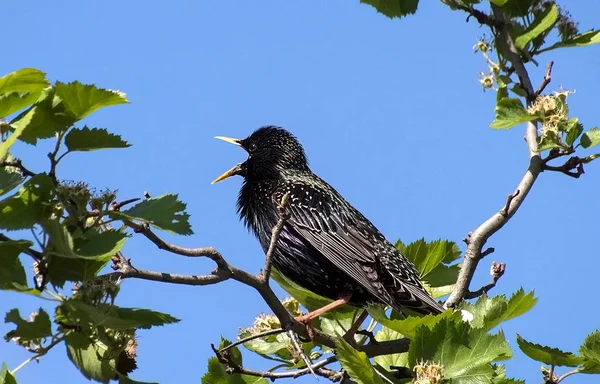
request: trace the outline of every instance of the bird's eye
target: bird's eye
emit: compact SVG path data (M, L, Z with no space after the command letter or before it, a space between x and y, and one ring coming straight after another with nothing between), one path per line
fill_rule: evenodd
M248 148L248 150L251 154L253 152L257 149L257 145L255 143L251 143Z

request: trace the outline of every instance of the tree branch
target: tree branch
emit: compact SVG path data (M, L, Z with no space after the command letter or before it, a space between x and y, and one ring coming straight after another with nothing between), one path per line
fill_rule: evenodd
M464 299L471 299L476 298L486 293L493 288L494 288L497 282L503 275L505 271L505 263L498 264L494 260L490 269L490 274L492 277L492 281L488 284L482 287L475 291L468 292Z
M446 307L454 307L469 294L469 287L478 264L482 257L482 249L489 238L506 224L517 211L528 194L537 178L542 171L543 163L537 151L537 127L535 123L529 121L526 128L526 141L528 146L529 160L529 167L516 188L520 192L509 200L501 210L497 212L473 231L469 239L464 258L455 287L445 304ZM528 106L534 99L534 91L529 76L522 59L518 52L513 39L506 27L505 17L500 8L492 4L493 15L502 25L496 28L496 37L507 47L506 58L510 61L518 76L521 86L526 90Z
M279 219L277 223L272 230L272 234L268 250L266 254L265 263L264 269L260 275L261 279L264 284L268 284L271 273L272 265L272 260L279 238L287 219L288 219L289 215L287 211L287 207L289 200L289 191L282 198L280 203L277 208L278 209Z
M579 178L584 172L583 165L580 158L576 156L573 156L566 161L563 165L559 166L552 166L545 164L543 166L543 170L553 171L560 172L571 177L575 178ZM573 169L576 169L576 171L572 172Z
M547 66L545 76L544 76L542 84L540 86L534 94L534 99L541 95L541 94L549 83L551 82L551 73L554 62L550 61Z
M212 347L220 362L228 367L229 373L233 373L244 374L257 377L267 378L271 380L274 380L282 378L296 378L308 374L312 371L319 376L327 378L333 381L338 381L341 379L342 373L332 370L323 368L323 367L338 360L336 357L332 356L314 363L313 363L308 367L292 371L286 372L258 371L245 368L232 361L226 353L220 353L212 344Z

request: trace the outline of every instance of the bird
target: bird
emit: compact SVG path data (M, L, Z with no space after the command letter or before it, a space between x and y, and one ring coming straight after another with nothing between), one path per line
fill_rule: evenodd
M370 304L383 304L401 312L406 309L425 315L429 314L438 315L446 310L425 289L415 265L389 242L374 224L348 202L331 186L311 170L303 146L291 132L278 126L262 126L242 140L221 136L215 138L237 145L247 152L248 157L215 179L213 184L232 176L241 176L243 180L237 201L237 212L244 224L257 238L264 252L268 251L273 228L280 219L279 207L283 197L287 195L286 218L272 257L272 265L280 273L298 285L314 293L332 300L331 304L310 313L297 320L307 323L325 312L345 304L364 309Z

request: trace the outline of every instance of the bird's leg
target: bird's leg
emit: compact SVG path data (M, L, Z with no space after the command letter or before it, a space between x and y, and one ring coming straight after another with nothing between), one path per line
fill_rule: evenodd
M352 295L348 295L334 301L333 302L313 311L308 313L308 314L296 317L297 321L303 324L308 325L311 321L327 312L339 307L348 303Z
M362 312L357 319L353 324L349 330L345 333L344 338L347 341L351 344L355 344L354 336L355 336L358 330L368 315L368 314L367 310L363 310Z

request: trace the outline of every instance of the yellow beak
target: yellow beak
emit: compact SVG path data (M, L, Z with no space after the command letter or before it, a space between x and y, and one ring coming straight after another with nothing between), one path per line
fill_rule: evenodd
M211 184L214 184L229 177L240 174L242 170L242 166L240 162L239 164L237 164L232 168L221 175L211 182Z
M215 136L216 139L222 140L238 146L241 146L241 141L242 140L233 138L222 136Z

